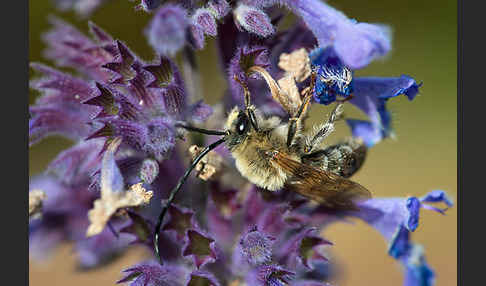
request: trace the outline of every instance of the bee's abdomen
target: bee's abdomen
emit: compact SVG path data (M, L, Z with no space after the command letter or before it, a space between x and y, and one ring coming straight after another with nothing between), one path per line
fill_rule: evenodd
M344 142L334 145L322 150L318 150L302 156L302 162L334 173L345 178L349 178L359 170L365 160L367 151L367 147L363 144L361 140L351 139Z

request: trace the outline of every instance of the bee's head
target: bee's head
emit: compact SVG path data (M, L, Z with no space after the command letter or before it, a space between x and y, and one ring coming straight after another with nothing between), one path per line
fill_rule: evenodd
M225 129L228 133L226 136L226 143L230 150L245 140L252 128L252 124L249 118L244 110L240 110L238 107L234 107L229 114L225 124Z

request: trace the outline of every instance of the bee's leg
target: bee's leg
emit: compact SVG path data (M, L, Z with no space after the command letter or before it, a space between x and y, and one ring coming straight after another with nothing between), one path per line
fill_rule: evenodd
M339 102L334 109L326 122L317 128L315 128L313 133L308 136L304 145L304 153L308 153L312 152L314 148L318 147L326 137L330 135L334 129L334 124L337 120L341 119L342 112L343 112L342 108L343 104Z
M251 99L249 90L247 85L243 82L235 75L234 74L234 79L241 85L244 91L244 96L245 108L248 116L250 120L250 122L256 131L259 131L258 124L256 117L254 113L253 106L252 106L250 101Z
M351 138L347 140L322 150L318 150L302 156L302 162L318 168L333 172L334 173L345 178L349 178L357 172L363 164L366 157L367 147L361 139Z
M167 211L170 206L174 200L177 192L179 191L191 172L197 165L202 158L213 149L215 148L225 141L225 138L222 138L203 149L201 153L193 160L191 165L186 171L183 176L178 182L175 188L171 192L167 201L164 207L163 207L159 216L157 224L155 228L154 237L154 248L156 256L159 260L161 265L163 263L160 256L160 252L158 247L159 243L159 235L164 218Z
M298 110L297 113L292 116L289 120L289 126L287 136L287 146L291 146L293 142L293 140L297 130L297 124L305 117L307 113L307 109L311 99L314 88L316 73L312 71L311 78L311 83L309 87L305 90L305 93L303 101Z

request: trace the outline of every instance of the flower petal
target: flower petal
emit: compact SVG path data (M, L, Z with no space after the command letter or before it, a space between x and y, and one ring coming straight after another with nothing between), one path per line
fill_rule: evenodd
M306 228L289 238L284 245L279 248L279 257L285 257L287 262L286 265L292 269L296 268L298 262L303 263L301 264L309 270L312 270L314 262L327 262L327 260L320 251L319 247L323 245L332 245L332 243L324 239L317 234L317 228L310 227L312 228Z
M215 241L208 236L203 234L199 231L194 229L189 229L186 234L186 244L183 249L183 256L192 256L195 264L198 269L204 265L216 261Z
M392 133L391 116L389 112L386 108L386 101L390 98L403 94L407 96L409 100L413 100L417 94L421 84L417 84L414 79L403 74L401 77L389 78L367 77L356 78L353 80L354 84L354 95L350 102L359 108L372 120L367 124L360 121L351 121L350 124L354 134L364 140L368 146L371 146L383 138L388 137Z
M197 227L197 225L194 216L194 211L189 209L180 207L176 205L172 204L168 210L169 216L167 223L163 226L162 230L172 230L176 232L178 240L182 240L187 230Z
M113 61L116 50L110 50L98 45L74 27L63 21L54 17L50 17L50 22L53 28L42 37L47 46L45 53L46 57L52 60L60 66L72 67L94 79L103 82L109 79L111 76L110 72L100 67L108 62Z
M214 275L209 272L205 271L200 271L198 270L193 272L189 275L189 279L185 285L188 286L218 286L220 285L218 281L214 276Z
M357 69L362 68L369 64L373 59L383 56L391 50L390 35L388 28L384 26L364 23L358 23L354 20L348 18L341 12L333 8L324 2L317 0L280 0L285 4L306 23L308 28L313 32L318 41L320 47L334 46L336 53L346 66L352 69Z
M408 198L373 198L359 203L360 211L353 214L357 217L360 218L378 230L385 238L389 243L398 234L396 234L403 225L408 231L413 231L417 228L419 220L419 213L421 208L425 208L427 201L422 201L415 197L410 197ZM424 196L424 198L437 194L441 191L434 191ZM448 202L445 195L441 201Z

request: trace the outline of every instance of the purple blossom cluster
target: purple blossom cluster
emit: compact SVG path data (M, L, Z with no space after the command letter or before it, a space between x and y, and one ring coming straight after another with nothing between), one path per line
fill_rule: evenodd
M30 253L35 258L42 259L61 242L73 242L80 266L90 268L112 261L131 245L140 244L153 251L153 240L157 216L169 194L184 170L188 146L205 139L191 135L177 127L183 124L222 127L218 114L244 102L242 83L250 89L253 103L269 115L286 116L285 111L272 97L271 91L259 76L249 73L250 66L259 66L275 79L282 79L290 74L279 63L283 55L302 49L308 57L308 73L289 77L298 90L310 86L310 71L316 75L313 103L329 105L339 101L354 105L365 114L368 120L346 119L352 136L361 138L370 148L393 133L391 116L386 107L387 100L403 94L412 101L421 87L411 76L389 77L353 77L355 70L364 68L372 61L387 54L392 46L387 26L357 22L319 0L228 1L224 0L166 2L142 0L137 7L154 15L144 33L158 56L151 62L144 61L119 40L115 39L93 23L89 23L91 37L59 19L51 19L52 29L44 35L47 57L59 67L75 70L72 74L34 62L30 67L42 75L31 81L31 88L41 93L35 104L30 106L29 141L32 145L49 136L60 135L73 140L74 145L57 156L43 173L31 178L30 191L41 190L45 193L40 216L30 221ZM286 190L272 193L252 185L238 173L228 153L217 151L225 167L220 174L206 181L193 177L189 179L176 203L170 206L162 227L158 246L163 264L153 259L126 268L119 282L131 285L326 285L335 272L325 252L334 244L323 237L327 226L353 218L362 220L382 234L389 246L388 253L402 265L405 273L404 286L433 285L435 274L426 262L423 247L410 240L411 233L418 227L420 210L424 209L442 213L453 204L444 191L436 190L419 197L397 198L374 198L358 203L359 210L339 211L320 206ZM192 81L186 80L173 59L178 52L192 53L205 47L205 36L215 37L220 55L219 63L229 83L221 105L210 107L190 93ZM124 203L135 184L154 193L148 204ZM97 207L110 210L100 232L87 235L87 230L96 218L93 210ZM295 24L284 31L277 27L288 9L298 17ZM84 2L90 2L89 11L102 1L59 1L59 8L84 7ZM438 203L446 204L445 209L432 206ZM115 200L117 208L107 203Z

